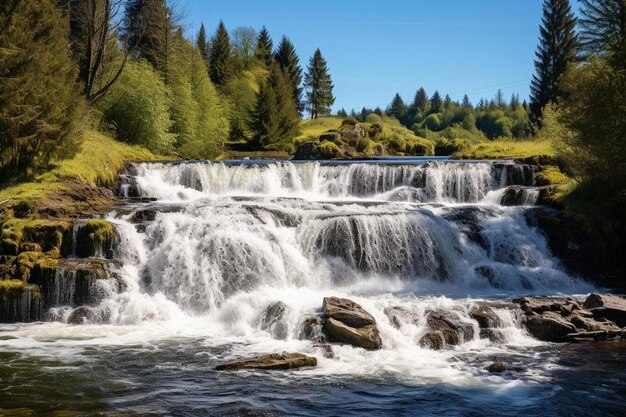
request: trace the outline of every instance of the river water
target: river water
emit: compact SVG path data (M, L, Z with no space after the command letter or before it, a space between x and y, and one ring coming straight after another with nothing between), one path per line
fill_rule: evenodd
M136 164L127 174L119 193L143 197L108 215L119 231L110 272L116 279L97 281L102 300L90 307L89 322L81 325L67 323L74 306L54 307L48 322L0 325L0 415L264 415L344 416L408 415L471 416L622 415L626 393L626 349L622 343L564 345L542 343L529 336L509 300L527 294L583 296L596 288L566 273L529 217L536 195L533 167L504 162L460 162L430 159L391 159L340 164L240 161ZM376 318L384 347L376 352L334 344L331 358L324 349L302 337L302 318L319 313L325 296L347 297L359 303ZM216 372L212 368L225 361L257 354L286 351L300 352L318 357L318 367L288 372ZM434 351L420 346L429 312L446 310L475 328L474 335L457 345ZM497 342L483 337L469 312L484 303L492 307L502 323ZM508 186L522 191L516 207L500 204ZM269 325L262 317L279 301L285 312ZM497 360L514 370L490 375L484 368Z

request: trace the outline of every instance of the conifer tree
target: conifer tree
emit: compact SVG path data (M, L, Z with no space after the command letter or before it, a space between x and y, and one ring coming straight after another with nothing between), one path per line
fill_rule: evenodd
M347 118L348 116L348 114L344 108L342 108L338 111L337 112L337 116L343 118Z
M224 86L228 80L233 74L231 48L229 34L222 20L220 21L212 42L209 54L209 74L212 82L219 87Z
M464 108L471 108L472 106L472 105L467 94L465 94L462 101L461 106Z
M504 107L505 103L504 94L502 90L500 89L498 89L495 96L494 100L495 106L500 107Z
M446 95L444 101L444 108L448 108L452 102L452 100L448 93Z
M587 55L593 55L604 52L608 52L614 54L615 58L613 62L622 68L626 68L626 0L581 0L580 17L578 21L580 28L580 42L582 51Z
M306 103L311 114L311 118L315 119L319 116L330 115L331 107L335 101L333 94L333 85L326 61L322 55L320 49L317 49L312 57L311 57L305 78L304 84L307 90L306 94L307 98Z
M71 157L79 147L79 136L76 132L77 119L82 105L77 69L71 58L68 46L69 32L68 19L64 18L54 0L3 0L0 5L0 92L0 182L19 175L28 175L41 168L45 168L51 158Z
M406 105L398 92L393 99L386 112L389 116L394 117L398 120L402 120L407 110Z
M415 94L413 102L410 107L410 111L414 117L418 113L422 113L422 114L426 112L429 105L429 99L425 90L422 86Z
M558 84L560 78L567 68L568 63L576 58L578 41L575 31L576 20L572 12L569 0L544 0L543 7L543 16L540 28L540 40L536 54L535 67L536 71L531 83L531 110L535 121L540 122L543 107L550 101L555 101L562 95Z
M304 105L302 101L302 89L301 85L302 81L302 69L299 63L299 59L294 46L287 37L283 36L276 52L275 59L282 70L287 74L292 85L293 93L293 97L297 110L301 114L304 109Z
M259 61L264 63L268 66L271 65L273 58L273 42L269 33L269 32L264 25L258 35L257 44L255 50L255 56Z
M273 63L270 67L268 79L261 86L257 98L256 106L252 112L250 126L254 133L253 142L258 146L265 149L279 149L288 143L299 134L299 116L295 104L292 99L292 90L289 78L277 64Z
M440 113L443 109L443 101L439 92L435 90L435 92L431 98L430 103L430 113Z
M206 30L204 24L202 23L199 30L196 40L196 47L205 63L208 65L209 63L209 48L207 39L206 34Z

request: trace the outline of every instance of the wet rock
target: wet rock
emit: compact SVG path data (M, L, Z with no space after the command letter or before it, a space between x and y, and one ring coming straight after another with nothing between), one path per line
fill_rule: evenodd
M626 299L612 294L592 294L583 302L583 307L590 310L593 314L594 318L611 320L621 327L626 327Z
M430 330L424 335L420 341L420 346L435 349L440 349L449 345L457 345L473 339L474 333L474 328L472 324L463 322L457 314L453 312L443 311L433 311L428 314L427 319L427 325Z
M473 319L477 321L481 329L496 328L503 326L501 320L493 310L489 306L483 305L478 307L471 310L469 314Z
M269 333L276 339L283 340L287 339L288 333L288 326L284 316L288 308L283 302L277 302L267 306L260 318L259 323L260 329Z
M570 322L575 325L577 329L583 330L587 332L593 331L616 332L621 331L621 328L611 321L607 320L599 321L595 319L588 317L584 315L577 314L569 318Z
M500 331L496 329L490 329L484 328L486 329L480 329L479 335L481 339L487 339L494 343L505 343L506 339L503 333Z
M506 206L513 206L530 205L535 204L538 193L535 189L530 189L526 187L520 186L512 186L507 188L501 200L501 205Z
M17 284L13 281L9 282L0 280L0 323L23 322L29 322L41 320L43 316L43 304L41 300L41 294L37 285L25 285L22 281Z
M323 302L324 322L324 332L329 342L344 343L370 350L380 349L382 346L382 342L379 331L374 318L358 304L351 300L334 297L326 297Z
M300 323L300 327L299 338L302 340L309 340L315 343L323 344L327 342L326 338L323 331L324 322L322 318L317 316L308 316Z
M500 373L504 372L508 369L507 368L503 363L499 362L495 362L490 365L486 368L487 371L491 373Z
M419 319L416 314L402 307L396 306L385 307L384 312L390 322L396 329L400 329L404 324L409 324L418 325Z
M568 334L575 333L576 331L576 326L564 318L558 313L550 311L542 314L544 315L535 315L528 318L526 322L526 326L530 333L536 338L543 341L556 342L563 342Z
M300 353L295 353L283 352L280 354L274 354L264 355L246 359L230 362L217 366L215 370L238 370L247 369L270 370L287 370L305 367L313 367L317 366L317 359Z
M535 298L524 297L524 298L513 299L513 303L519 304L521 309L528 315L535 313L540 314L548 311L559 312L565 312L570 315L573 310L580 309L580 305L574 299L568 298L533 297Z
M85 306L81 306L74 309L67 320L69 324L81 325L82 324L94 323L97 322L97 317L93 310Z

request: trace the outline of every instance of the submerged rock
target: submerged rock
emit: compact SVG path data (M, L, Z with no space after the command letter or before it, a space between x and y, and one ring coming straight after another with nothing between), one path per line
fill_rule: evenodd
M300 323L299 330L299 338L302 340L309 340L319 344L324 344L327 342L326 337L323 332L324 321L321 317L315 316L308 316Z
M317 358L298 353L283 352L280 354L269 354L241 360L229 362L215 367L216 370L238 370L247 369L270 370L286 370L304 367L313 367L317 366Z
M494 362L486 368L485 368L488 372L493 373L501 373L507 370L507 368L503 363L499 362Z
M474 333L474 328L472 324L463 322L457 314L453 312L443 311L431 311L427 317L427 325L430 330L424 334L420 341L420 346L431 349L438 350L451 345L458 345L473 339Z
M485 305L482 305L471 310L469 314L472 318L478 322L480 328L482 329L497 328L502 326L501 320L493 310L489 307Z
M358 304L348 299L333 297L328 297L323 300L324 322L324 332L329 342L344 343L370 350L380 349L382 346L382 342L379 331L374 318Z

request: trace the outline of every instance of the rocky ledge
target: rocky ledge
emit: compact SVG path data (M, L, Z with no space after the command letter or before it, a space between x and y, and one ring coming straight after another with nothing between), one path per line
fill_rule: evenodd
M317 366L317 359L300 353L283 352L280 354L271 354L258 356L251 358L234 361L217 366L215 370L241 370L246 369L269 370L287 370L305 367L313 367Z
M525 324L529 332L537 339L552 342L566 342L586 340L603 340L621 338L626 338L626 298L617 295L607 294L592 294L582 302L573 298L560 298L548 297L520 298L513 300L523 311L526 317Z

